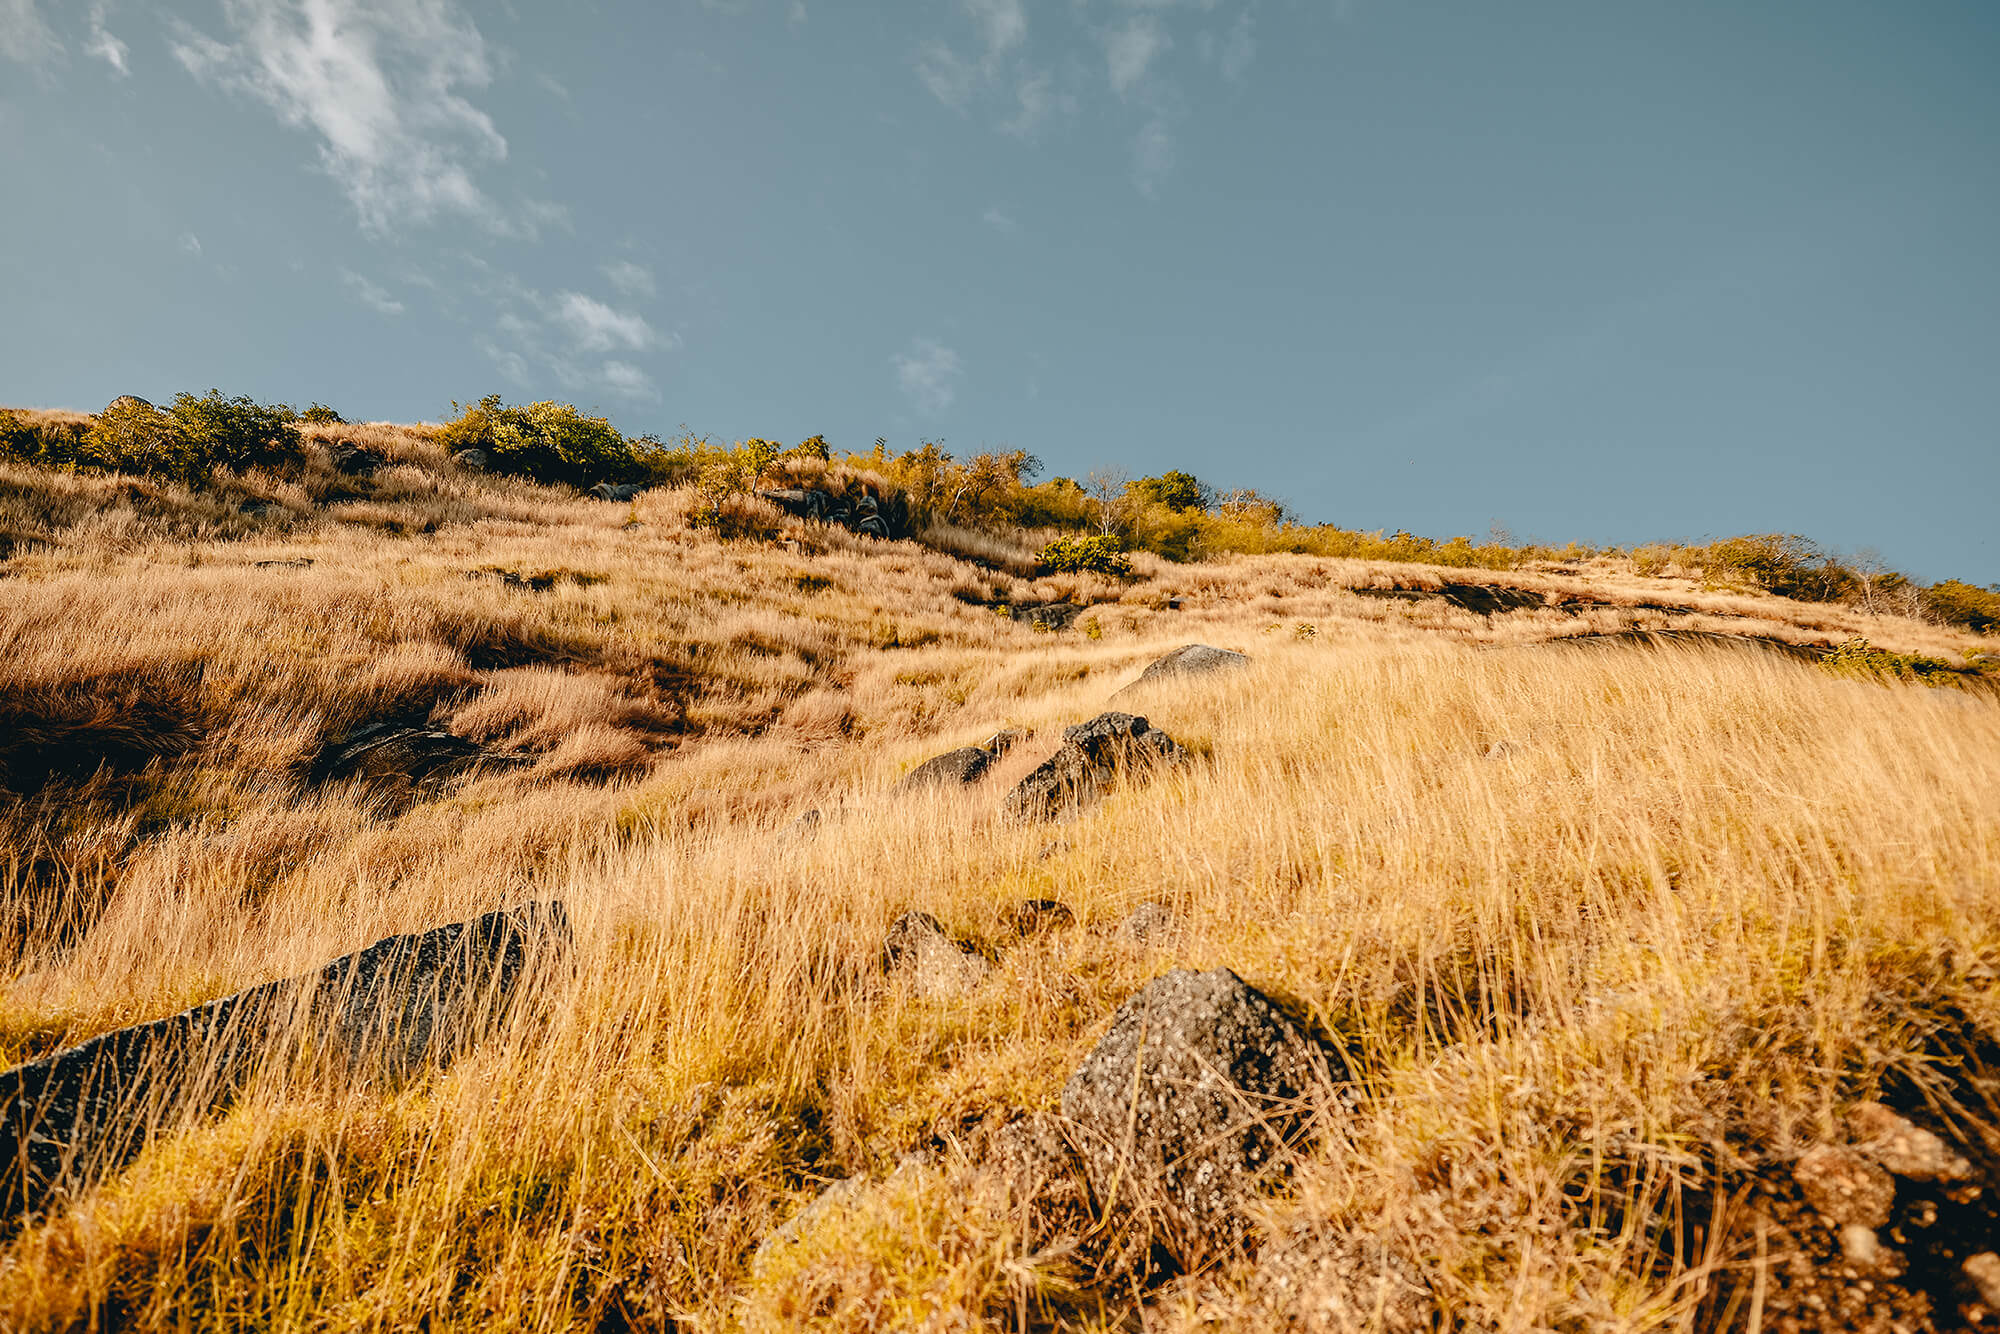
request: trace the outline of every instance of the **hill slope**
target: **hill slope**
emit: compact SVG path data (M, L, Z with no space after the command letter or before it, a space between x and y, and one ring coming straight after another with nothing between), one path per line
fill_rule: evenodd
M1800 1156L1850 1139L1855 1106L1879 1100L1989 1162L2000 1132L1985 1068L2000 1030L2000 708L1974 666L1980 639L1915 622L1642 576L1616 563L1491 573L1276 555L1042 580L769 512L735 540L689 526L690 494L656 489L627 504L462 473L419 430L317 427L311 441L364 440L390 457L371 480L344 478L315 453L301 477L194 493L164 483L0 469L0 526L18 536L0 571L0 809L10 912L0 1046L15 1062L323 962L380 938L534 899L567 905L575 943L503 1032L442 1071L400 1086L275 1072L5 1242L0 1303L9 1327L962 1328L1285 1327L1317 1309L1322 1328L1710 1328L1882 1317L1945 1329L1978 1312L1974 1248L2000 1245L1994 1218L1905 1179L1873 1260L1810 1200ZM1049 1108L1122 1001L1170 968L1231 968L1322 1034L1353 1078L1310 1094L1318 1130L1260 1204L1252 1253L1191 1256L1075 1184L1010 1177L993 1143L1008 1123ZM1249 653L1250 668L1118 695L1196 757L1055 827L1004 818L1005 792L1160 654L1194 641ZM984 962L943 988L883 966L884 934L908 910L930 913ZM1011 726L1031 734L966 790L895 791L915 763ZM1818 655L1849 639L1963 668L1963 690L1825 671ZM854 1184L758 1260L757 1245L836 1178ZM1022 935L1018 908L1057 900L1074 921ZM1912 1230L1942 1207L1965 1255ZM1117 926L1145 903L1165 910L1143 940Z

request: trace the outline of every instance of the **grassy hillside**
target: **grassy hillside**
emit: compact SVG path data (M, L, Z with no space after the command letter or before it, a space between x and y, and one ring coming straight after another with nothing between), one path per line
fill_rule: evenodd
M875 541L741 498L733 525L704 524L700 478L616 503L458 468L425 429L307 425L299 467L207 483L0 464L0 873L9 909L0 950L0 1054L9 1064L321 962L380 938L531 899L566 903L576 945L505 1032L439 1073L399 1087L271 1072L229 1110L157 1139L136 1162L0 1244L0 1327L229 1329L1400 1328L1396 1312L1350 1305L1302 1327L1299 1313L1344 1291L1342 1256L1388 1254L1428 1290L1421 1327L1572 1329L1834 1328L1852 1315L1948 1329L1964 1317L1941 1279L1844 1271L1836 1232L1802 1211L1792 1165L1873 1098L1980 1143L2000 1022L2000 713L1982 637L1949 626L1736 589L1623 555L1478 570L1282 553L1180 563L1136 551L1132 576L1038 575L1020 538L937 527L922 541ZM1054 1100L1122 1000L1168 968L1221 965L1288 1004L1345 1053L1356 1087L1321 1091L1321 1133L1262 1204L1257 1249L1178 1272L1118 1243L1135 1222L995 1165L994 1132ZM1188 641L1248 652L1251 669L1121 695L1198 758L1055 828L1003 819L1006 790L1150 661ZM882 968L883 933L907 909L928 911L992 962L982 981L938 995ZM465 764L430 781L358 780L328 770L343 746L381 722L424 727L465 743ZM893 793L912 765L1010 725L1034 734L967 792ZM764 1260L757 1244L839 1178L861 1181ZM1075 923L1022 937L1010 917L1024 899L1065 903ZM340 474L327 447L348 441L385 456L371 478ZM1114 928L1149 901L1171 924L1141 942ZM1016 617L1056 605L1065 629Z

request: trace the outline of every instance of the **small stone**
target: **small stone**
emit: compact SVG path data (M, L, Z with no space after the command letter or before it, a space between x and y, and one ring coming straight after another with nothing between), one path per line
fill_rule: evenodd
M995 757L988 750L975 747L963 747L929 759L915 767L896 784L895 793L906 793L939 788L947 789L968 786L982 778Z
M1163 936L1173 927L1173 916L1169 909L1154 900L1139 905L1121 921L1116 930L1116 935L1121 939L1136 943L1147 943Z
M979 747L997 760L1030 738L1031 733L1024 729L1006 728L995 733Z
M884 957L888 971L907 978L917 994L938 1000L964 994L977 986L991 970L989 962L952 939L935 917L922 911L910 911L895 919L884 939Z
M1944 1183L1966 1180L1973 1175L1969 1160L1952 1152L1944 1140L1934 1133L1923 1129L1877 1102L1863 1102L1850 1109L1847 1119L1849 1131L1864 1152L1895 1175L1914 1180Z
M1874 1269L1881 1258L1882 1249L1876 1231L1859 1223L1851 1223L1841 1227L1840 1240L1843 1256L1852 1264L1863 1269Z
M1961 1266L1962 1271L1978 1292L1982 1303L2000 1313L2000 1254L1990 1251L1984 1251L1967 1258Z
M1026 937L1045 931L1070 926L1074 921L1074 914L1066 905L1052 899L1029 899L1019 904L1008 914L1008 923L1016 935Z
M1851 1148L1823 1144L1808 1151L1794 1164L1793 1175L1813 1208L1837 1224L1855 1224L1877 1229L1888 1224L1895 1195L1894 1179L1876 1163Z

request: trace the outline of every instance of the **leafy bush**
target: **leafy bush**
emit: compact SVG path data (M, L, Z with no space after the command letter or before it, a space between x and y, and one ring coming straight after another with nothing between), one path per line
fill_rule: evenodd
M1866 639L1857 637L1846 641L1823 654L1820 661L1823 667L1838 675L1869 677L1890 677L1927 682L1948 679L1958 675L1951 665L1940 659L1912 654L1904 654L1877 648Z
M1124 553L1121 540L1115 535L1065 536L1047 544L1039 554L1039 565L1046 573L1097 573L1119 578L1130 578L1133 572L1128 558Z
M260 405L247 397L228 398L213 388L200 399L183 391L166 411L173 423L175 461L188 481L205 475L217 465L237 469L295 464L302 459L301 439L294 425L296 414L285 404Z
M96 460L89 447L90 423L86 421L33 420L16 413L0 411L0 456L39 466L66 469L95 466Z
M2000 626L2000 587L1984 589L1956 580L1947 580L1924 589L1920 595L1922 608L1927 614L1945 623L1963 627L1981 634L1991 633Z
M299 414L299 419L313 424L345 424L345 418L334 409L315 401L306 409Z
M1160 505L1177 512L1207 512L1217 499L1214 489L1183 470L1171 470L1156 477L1142 479L1131 484L1130 490L1134 498L1144 504Z
M1714 543L1695 553L1707 577L1720 582L1749 585L1781 597L1824 602L1846 601L1859 591L1861 581L1854 572L1806 538L1797 535L1769 534L1738 537Z
M505 406L497 394L487 396L467 408L454 403L462 415L438 428L433 438L451 452L477 448L487 453L489 470L545 483L584 487L600 481L624 482L645 479L649 470L637 449L604 418L584 416L574 406L546 400L522 406Z

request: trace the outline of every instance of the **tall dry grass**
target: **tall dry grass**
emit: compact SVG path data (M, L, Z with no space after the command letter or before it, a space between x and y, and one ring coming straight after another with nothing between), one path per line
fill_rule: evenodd
M363 498L301 501L294 521L186 537L72 526L0 567L0 703L71 718L180 719L185 745L65 778L5 816L10 901L31 889L76 910L60 932L28 913L5 947L0 1042L16 1060L322 962L373 940L533 898L565 901L578 932L572 958L501 1038L404 1088L271 1074L230 1111L178 1132L0 1250L0 1327L386 1329L1129 1327L1282 1327L1285 1311L1255 1267L1227 1267L1150 1288L1092 1268L1091 1238L1040 1235L975 1160L985 1134L1016 1113L1048 1107L1117 1004L1166 968L1227 966L1295 1005L1341 1044L1360 1079L1358 1110L1292 1165L1292 1186L1264 1209L1272 1247L1369 1243L1422 1273L1448 1321L1495 1329L1710 1329L1755 1261L1740 1164L1830 1135L1835 1108L1930 1060L1918 1016L1962 1014L1991 1030L2000 860L2000 703L1970 692L1843 680L1755 647L1557 644L1578 630L1695 629L1805 641L1857 632L1898 650L1962 654L1974 642L1920 625L1589 572L1511 580L1599 605L1493 616L1350 591L1438 578L1422 568L1278 557L1142 570L1131 586L1039 582L923 549L773 523L771 540L725 543L687 528L685 497L656 491L623 506L461 477L413 435L387 437L399 462ZM1000 819L1006 786L1161 651L1196 638L1252 653L1251 671L1122 696L1203 758L1056 831ZM531 760L413 804L309 778L311 757L355 724L413 718ZM880 969L883 930L914 907L991 951L993 974L960 997L923 996ZM1037 733L976 791L892 798L910 765L1010 723ZM831 1178L871 1178L777 1259L752 1265L754 1246ZM989 607L1082 594L1101 637L1036 632ZM1076 927L1018 941L1006 918L1020 900L1047 897L1076 911ZM1141 947L1109 928L1144 900L1170 907L1173 930ZM778 834L808 807L827 813L813 839Z

